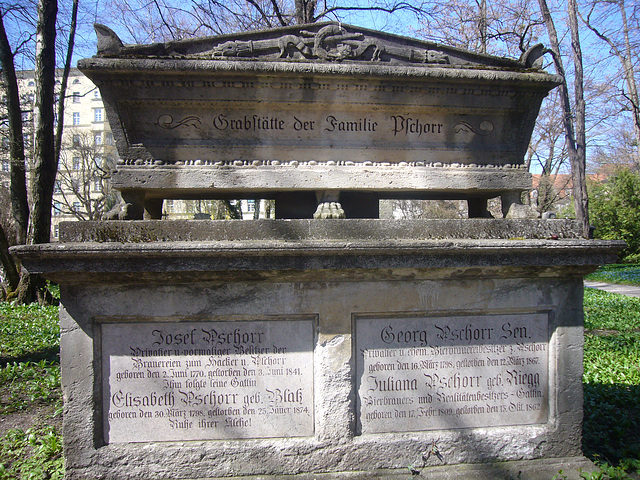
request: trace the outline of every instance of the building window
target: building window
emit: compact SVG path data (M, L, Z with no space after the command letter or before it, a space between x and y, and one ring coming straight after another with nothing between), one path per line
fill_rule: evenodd
M80 125L80 113L78 112L74 112L72 117L73 121L72 120L73 125Z
M10 166L9 161L3 161L2 164L2 171L7 172L11 171L10 170Z
M101 108L98 108L94 109L94 122L103 122L103 109Z
M53 214L54 216L58 216L62 215L62 206L61 202L55 201L53 204Z
M250 212L254 212L255 210L255 204L256 204L255 200L248 200L247 203L247 211Z
M81 144L81 140L80 135L76 134L75 133L72 137L72 143L74 148L79 148Z
M72 97L72 103L80 103L80 92L73 92Z
M29 93L31 94L28 94L28 100L31 104L32 102L33 104L35 97L33 93Z
M105 144L111 146L114 144L113 138L113 134L111 132L107 132L105 135Z
M97 145L102 145L103 141L102 132L96 132L94 135L94 144Z
M74 212L79 212L81 207L81 206L80 202L76 202L78 201L74 202L73 201L72 210Z
M79 84L81 83L79 79L75 78L77 79L74 79L73 84Z
M28 84L29 87L31 87L35 86L35 82L33 81L29 81Z
M54 194L60 194L62 190L61 189L61 184L60 180L56 180L54 184Z
M59 225L57 224L55 225L54 226L54 237L57 238L59 237Z
M93 184L93 191L97 193L103 192L102 191L102 183L100 178L95 178Z
M73 159L72 166L73 170L80 170L81 161L80 157L73 157Z
M97 89L95 89L94 92L94 99L100 99L100 91Z

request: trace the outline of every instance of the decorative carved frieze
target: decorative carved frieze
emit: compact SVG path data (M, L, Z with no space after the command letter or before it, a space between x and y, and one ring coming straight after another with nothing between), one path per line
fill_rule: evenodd
M98 55L103 57L136 58L140 57L221 60L301 61L340 62L363 62L417 65L439 65L513 67L538 67L537 62L541 54L539 46L534 47L518 61L467 52L450 47L334 22L321 23L246 33L145 45L125 45L110 28L100 25L95 25L98 36Z

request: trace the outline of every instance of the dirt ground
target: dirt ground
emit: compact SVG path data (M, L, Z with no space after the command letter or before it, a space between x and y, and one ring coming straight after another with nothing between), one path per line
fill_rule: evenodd
M58 415L54 418L52 418L55 411L55 407L51 405L32 405L28 409L4 414L0 416L0 437L2 437L11 429L18 428L26 431L30 426L41 424L47 424L55 426L58 431L61 431L62 421L62 416Z

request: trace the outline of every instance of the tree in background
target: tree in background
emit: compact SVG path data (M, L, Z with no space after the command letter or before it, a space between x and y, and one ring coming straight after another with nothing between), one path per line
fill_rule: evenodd
M567 6L568 20L570 31L572 59L574 70L574 94L573 99L569 92L568 80L560 47L560 40L556 29L555 22L546 0L538 0L541 14L547 29L553 61L557 73L563 77L563 81L559 87L562 110L562 122L564 127L565 141L571 166L573 185L574 208L576 220L580 223L583 237L589 237L590 231L588 204L588 198L586 186L586 105L584 99L584 78L582 56L577 15L577 5L575 0L568 0Z
M18 243L47 243L50 239L52 207L52 199L59 159L56 146L55 119L56 46L58 7L57 0L39 0L34 12L31 4L3 4L0 8L0 61L7 100L5 104L9 121L10 164L11 168L10 194L13 216L16 226ZM32 40L35 40L34 50L35 54L34 63L36 91L34 96L33 117L34 131L31 206L27 196L26 163L21 105L16 76L16 59L29 50ZM18 299L24 302L31 302L37 298L41 303L46 301L43 279L32 278L26 271L21 272L19 286L9 279L14 279L18 266L5 260L9 255L3 251L0 255L10 291L18 291ZM75 14L72 14L68 51L73 49L75 30ZM24 36L26 27L35 27L34 34ZM17 32L12 46L7 31ZM69 53L65 70L68 74L72 57ZM73 11L77 13L78 3L74 0ZM66 92L64 90L58 93L63 100ZM3 230L0 237L7 238ZM4 250L7 245L3 243L0 247Z
M503 56L518 57L532 45L537 43L541 31L542 21L536 14L535 3L530 0L519 0L515 1L505 0L476 0L472 1L460 0L428 1L430 15L423 18L419 34L425 39L481 53Z
M627 248L621 253L625 261L638 262L640 258L640 173L625 167L619 167L606 180L598 182L590 182L589 188L590 192L590 213L595 229L595 238L608 239L621 239L627 242Z
M116 147L106 144L102 138L102 132L96 135L73 133L73 129L67 137L63 156L59 166L54 195L53 215L68 214L79 220L100 220L117 203L115 191L111 187L109 179L112 171L115 167Z
M432 6L427 1L417 0L379 0L346 2L339 0L318 2L317 0L192 0L181 3L170 0L155 0L151 2L144 0L110 0L109 7L105 9L105 14L114 13L108 22L119 30L127 32L136 43L162 42L208 35L218 35L236 32L288 26L298 24L313 23L324 20L337 20L348 21L351 14L368 14L388 20L389 24L402 22L399 14L406 14L421 20L429 16ZM406 34L406 25L398 26Z
M640 12L636 4L630 8L626 5L624 0L592 0L586 9L587 13L583 17L585 24L598 38L608 50L603 56L611 55L617 60L619 68L611 74L607 75L607 84L612 85L617 91L609 97L619 105L618 113L630 112L633 122L633 132L635 139L635 154L633 158L635 163L640 167L640 97L638 92L636 69L640 60Z

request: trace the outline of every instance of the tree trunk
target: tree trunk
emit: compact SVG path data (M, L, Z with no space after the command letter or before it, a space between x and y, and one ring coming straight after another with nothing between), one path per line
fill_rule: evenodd
M55 76L55 46L57 6L57 0L40 0L38 6L38 20L36 36L36 60L35 64L36 88L34 115L35 144L34 148L33 203L30 226L30 242L36 244L50 242L52 199L57 169L57 162L55 156L54 133L54 98Z
M583 236L587 239L590 234L590 227L588 215L585 172L586 168L584 142L581 147L577 145L573 121L573 115L563 62L561 57L558 37L554 22L547 5L546 0L538 0L542 16L548 31L554 63L557 73L563 77L562 83L559 87L563 114L563 122L569 157L570 158L573 187L574 204L576 219L580 222ZM576 42L579 49L579 38L573 38L573 27L572 29L572 44ZM584 115L582 119L575 119L582 122L581 130L584 131ZM576 9L569 6L570 14L572 9L575 19ZM575 5L574 0L570 0L570 4ZM577 30L577 20L574 26ZM577 54L574 50L574 59Z
M17 81L13 56L6 33L2 14L0 12L0 60L2 67L2 74L5 84L7 99L6 105L8 118L10 150L10 191L13 217L16 223L17 239L18 244L25 244L27 238L29 215L28 197L27 193L25 157L22 115Z
M634 130L636 141L636 164L640 167L640 99L637 88L634 67L632 61L631 43L629 33L630 27L629 27L624 4L624 0L620 0L619 5L623 23L623 30L625 50L625 56L619 57L623 67L624 76L628 87L629 92L628 96L631 104L634 120Z
M479 5L480 15L478 27L479 29L481 44L481 53L486 54L487 52L488 23L487 14L487 4L486 0L481 0Z
M301 24L313 23L315 20L315 13L317 2L317 0L295 0L296 23Z
M67 54L62 77L57 111L57 121L55 133L55 154L56 170L59 163L60 155L62 144L62 136L64 125L64 113L66 93L69 74L71 68L75 37L78 9L78 4L79 0L73 0L71 24L70 28L68 44Z
M576 217L581 223L584 237L588 238L590 234L590 225L588 211L588 195L586 185L586 112L584 96L584 84L583 61L579 33L576 0L568 0L568 10L571 33L571 42L574 61L575 123L575 152L570 156L573 184L574 207L576 211ZM580 210L580 216L577 215Z
M18 287L20 276L17 266L13 258L8 252L9 244L2 225L0 225L0 252L1 262L10 291L15 291Z

